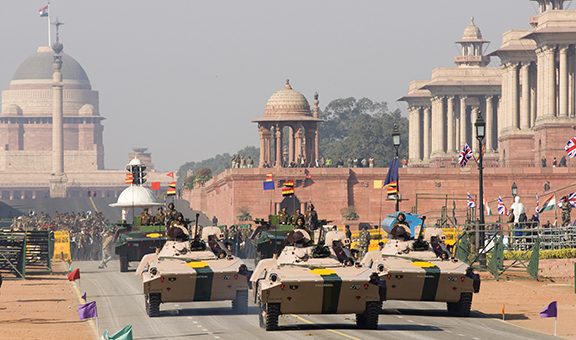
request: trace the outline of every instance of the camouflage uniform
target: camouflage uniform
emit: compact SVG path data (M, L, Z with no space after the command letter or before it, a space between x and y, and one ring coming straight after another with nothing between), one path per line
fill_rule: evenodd
M361 231L359 237L360 254L360 258L363 258L364 256L368 251L371 237L369 231L364 227Z
M562 217L562 226L565 226L570 225L571 215L570 217L572 207L569 201L565 200L561 205Z

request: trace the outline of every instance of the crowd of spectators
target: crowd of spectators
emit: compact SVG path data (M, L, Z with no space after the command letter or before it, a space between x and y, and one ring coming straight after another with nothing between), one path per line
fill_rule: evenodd
M70 243L72 260L98 260L101 258L102 238L103 234L107 231L108 221L102 213L89 211L85 212L73 212L61 213L57 212L52 216L46 213L29 213L28 216L21 216L14 218L11 227L12 231L51 230L53 231L66 230L70 232Z
M367 158L353 157L355 158L350 157L345 160L342 158L335 159L322 157L312 162L308 162L305 158L299 157L294 161L289 163L285 158L282 165L287 168L358 168L375 168L375 159L372 157ZM262 167L268 168L272 166L266 162Z

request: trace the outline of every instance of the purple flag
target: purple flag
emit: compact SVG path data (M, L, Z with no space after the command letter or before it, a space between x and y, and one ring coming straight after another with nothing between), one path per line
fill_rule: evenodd
M550 303L546 309L539 314L541 318L556 318L557 316L557 301L554 301Z
M83 295L82 294L82 298L86 303L87 299L87 294L85 291Z
M97 313L96 303L97 302L93 301L82 305L78 305L78 313L81 320L83 320L96 317L98 316Z

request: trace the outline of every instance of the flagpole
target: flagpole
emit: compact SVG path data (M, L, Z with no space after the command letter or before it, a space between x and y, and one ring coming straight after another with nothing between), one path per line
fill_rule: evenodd
M51 22L50 11L51 13L50 6L50 2L49 0L47 5L48 9L48 43L48 47L51 47Z
M554 323L554 336L557 336L557 317L555 317L554 320L555 320Z
M100 339L99 330L99 323L98 319L99 319L97 315L95 319L95 320L97 332L97 338L96 338L97 340Z

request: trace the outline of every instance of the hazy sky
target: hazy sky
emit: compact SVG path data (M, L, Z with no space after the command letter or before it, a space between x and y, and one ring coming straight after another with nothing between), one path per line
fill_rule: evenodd
M184 162L207 158L217 153L233 152L247 145L258 145L257 127L250 120L261 115L267 98L282 86L286 78L311 101L314 91L319 91L321 108L333 99L351 96L387 101L391 107L405 109L405 104L395 101L406 92L409 80L429 78L433 67L450 66L458 52L455 43L473 15L485 38L493 42L487 47L490 52L499 46L502 33L513 28L528 28L528 18L537 13L535 3L528 0L422 0L401 1L379 0L300 0L280 1L270 0L216 1L170 0L159 1L107 0L90 1L52 0L51 15L63 21L62 38L66 52L78 60L86 70L94 88L100 92L100 112L104 116L105 162L107 168L122 168L127 161L127 154L133 146L146 146L151 150L155 167L166 170L175 169ZM0 5L0 88L5 89L18 65L40 45L47 45L47 21L36 13L47 2L35 0L1 0ZM493 60L492 65L499 65L498 60Z

